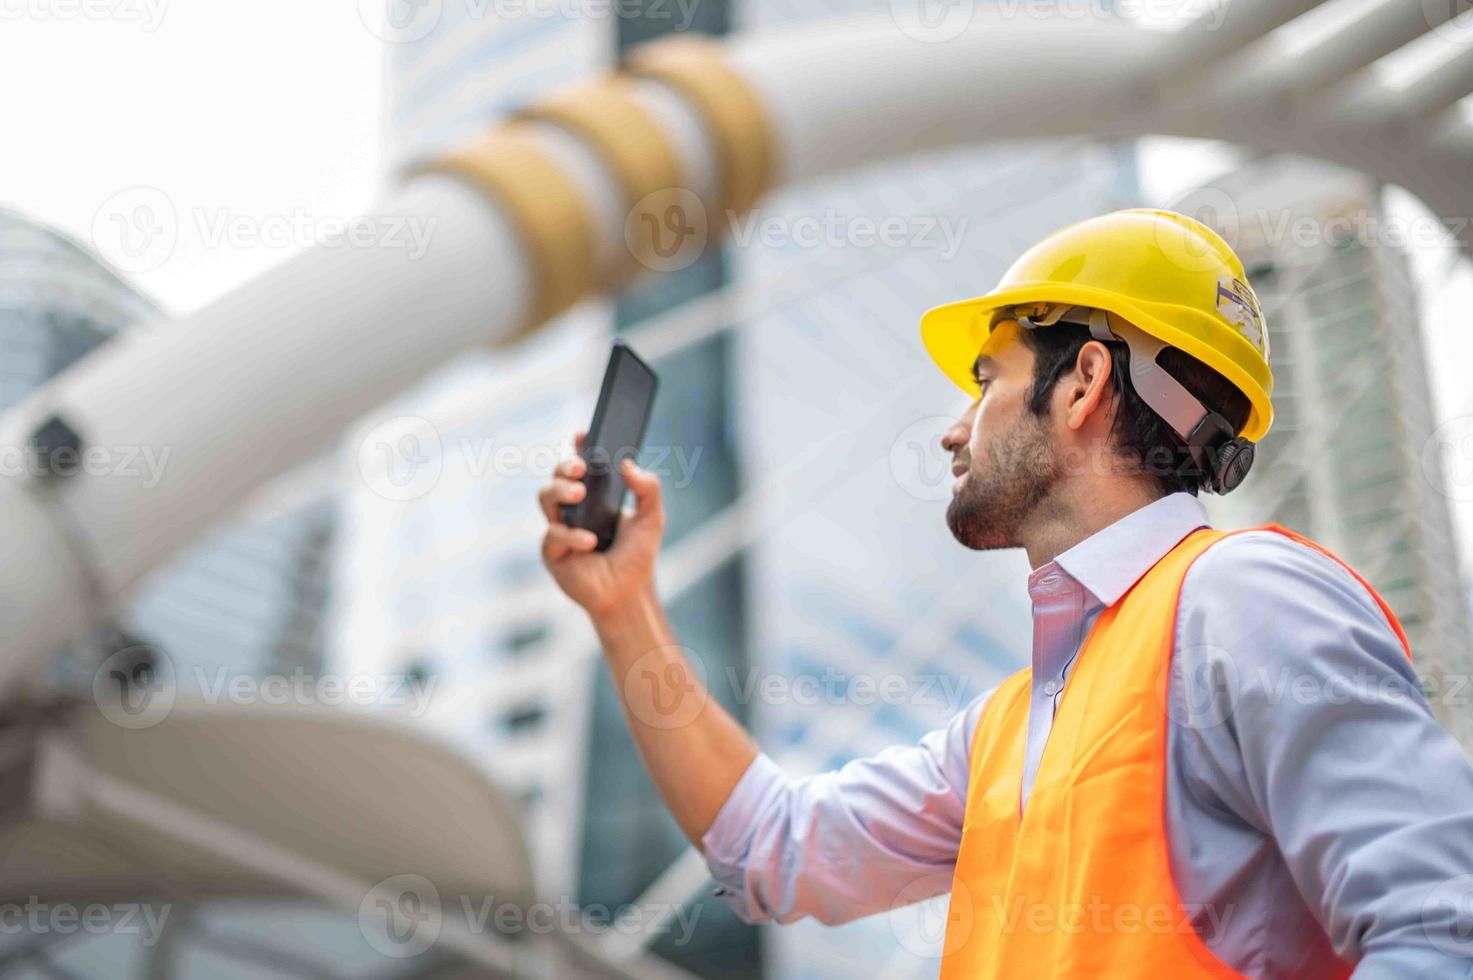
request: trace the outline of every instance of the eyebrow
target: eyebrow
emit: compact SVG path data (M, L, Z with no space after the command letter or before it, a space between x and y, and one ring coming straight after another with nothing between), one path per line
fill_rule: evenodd
M995 366L995 362L993 358L987 355L979 355L974 362L972 369L972 374L974 378L980 375L983 370L990 370Z

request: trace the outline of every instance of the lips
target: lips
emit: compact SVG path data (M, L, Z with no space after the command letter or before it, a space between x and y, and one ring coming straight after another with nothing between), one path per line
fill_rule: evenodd
M953 476L958 478L968 473L969 465L959 462L954 462L951 469Z

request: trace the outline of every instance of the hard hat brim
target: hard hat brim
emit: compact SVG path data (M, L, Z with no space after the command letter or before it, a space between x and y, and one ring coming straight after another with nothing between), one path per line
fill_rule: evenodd
M1215 369L1243 392L1252 406L1241 436L1256 443L1270 427L1273 413L1268 378L1253 378L1228 356L1148 310L1115 292L1085 285L1039 282L1020 284L979 297L954 302L930 309L922 316L920 329L923 345L942 372L973 399L979 394L973 374L973 365L992 335L992 317L1001 308L1030 303L1065 303L1108 310ZM1182 307L1183 316L1193 312Z

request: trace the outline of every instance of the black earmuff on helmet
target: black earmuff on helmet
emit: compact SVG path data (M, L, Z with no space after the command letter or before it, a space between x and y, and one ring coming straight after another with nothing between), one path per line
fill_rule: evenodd
M1186 446L1206 489L1217 494L1226 494L1240 485L1251 467L1255 454L1254 443L1236 436L1227 420L1219 413L1208 411L1186 437Z

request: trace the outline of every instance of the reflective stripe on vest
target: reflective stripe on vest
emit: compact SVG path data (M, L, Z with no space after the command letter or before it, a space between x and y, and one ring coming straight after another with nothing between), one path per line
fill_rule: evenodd
M1168 685L1180 587L1192 562L1229 532L1201 528L1182 540L1135 584L1120 601L1102 611L1077 656L1058 706L1027 806L1020 816L1022 767L1025 754L1031 675L1026 669L1004 680L984 708L974 737L963 833L953 883L941 972L943 980L1034 977L1239 977L1213 955L1193 925L1194 915L1206 924L1230 911L1185 907L1172 880L1165 826L1165 800ZM1388 606L1353 569L1345 566L1372 594L1409 654L1405 633ZM1247 529L1276 531L1340 561L1318 545L1277 525Z

